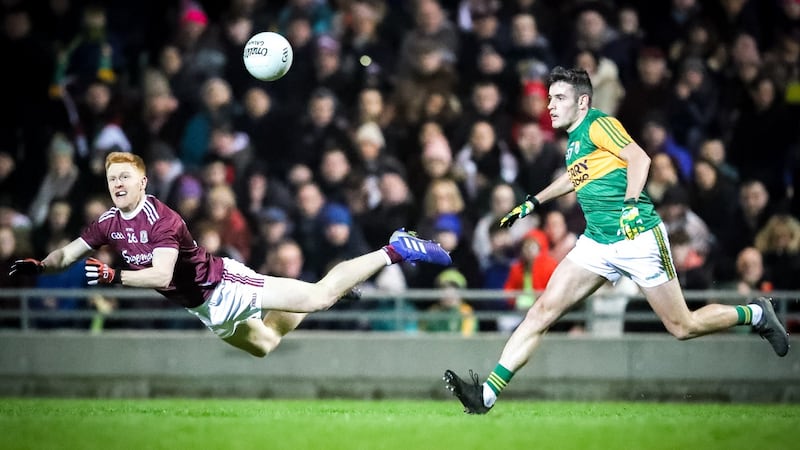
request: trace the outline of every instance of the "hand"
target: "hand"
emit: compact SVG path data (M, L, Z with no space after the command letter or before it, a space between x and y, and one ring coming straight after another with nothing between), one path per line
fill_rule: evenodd
M26 259L16 260L12 265L8 276L20 275L25 276L37 275L43 272L44 266L41 261L33 258L24 258Z
M522 204L518 205L514 208L500 220L500 228L506 228L511 227L516 220L524 217L532 213L539 202L537 199L529 194L527 195L525 200Z
M628 240L633 240L639 234L645 230L642 219L639 214L637 203L635 200L626 200L620 216L620 228L622 232Z
M121 280L119 276L117 276L116 270L96 258L87 258L85 265L85 269L88 285L109 284L120 284Z

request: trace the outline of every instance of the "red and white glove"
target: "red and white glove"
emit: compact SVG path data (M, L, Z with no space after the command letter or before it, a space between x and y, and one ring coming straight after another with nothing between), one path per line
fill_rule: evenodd
M109 284L121 284L121 277L117 275L117 271L101 261L95 258L87 258L85 265L85 270L88 285Z
M24 258L26 259L16 260L12 265L9 272L9 276L17 276L15 275L28 276L37 275L43 272L44 266L41 261L33 258Z

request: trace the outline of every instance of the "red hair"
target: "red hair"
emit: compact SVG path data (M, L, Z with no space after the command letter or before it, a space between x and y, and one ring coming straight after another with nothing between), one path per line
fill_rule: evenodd
M127 152L111 152L106 157L105 164L105 168L107 171L111 164L122 163L128 163L132 165L143 175L146 173L146 167L144 161L140 156Z

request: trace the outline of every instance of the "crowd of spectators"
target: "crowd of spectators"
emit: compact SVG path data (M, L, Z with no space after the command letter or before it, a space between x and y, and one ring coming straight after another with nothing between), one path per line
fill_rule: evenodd
M556 65L581 67L589 73L594 87L593 106L617 117L653 160L647 190L665 221L681 283L687 289L732 288L744 294L759 291L800 289L800 37L800 0L563 1L559 0L354 0L104 1L55 0L39 2L3 0L0 51L4 60L0 118L0 285L20 284L4 276L16 257L43 257L110 206L102 161L109 150L137 152L148 163L148 190L181 213L198 241L212 252L241 260L263 273L316 281L334 263L383 246L392 231L404 225L442 243L453 255L449 287L539 290L585 226L575 195L566 195L507 231L495 223L528 193L535 193L561 173L566 139L562 131L552 129L547 111L546 74ZM294 61L289 74L276 82L261 82L248 75L242 63L242 47L250 36L265 29L283 33L293 45ZM370 282L387 289L442 287L439 268L405 266L382 273ZM525 307L534 297L497 302L472 302L474 309Z

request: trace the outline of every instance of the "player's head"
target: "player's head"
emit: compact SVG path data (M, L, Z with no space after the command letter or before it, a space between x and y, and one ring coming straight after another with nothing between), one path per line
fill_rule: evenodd
M133 211L141 202L144 197L147 183L145 164L141 157L127 152L112 152L107 155L105 164L108 187L113 203L124 212Z
M553 127L565 129L570 132L579 124L591 107L593 91L591 82L588 73L581 69L566 69L558 65L551 72L548 80L549 88L549 101L548 108L550 112Z

